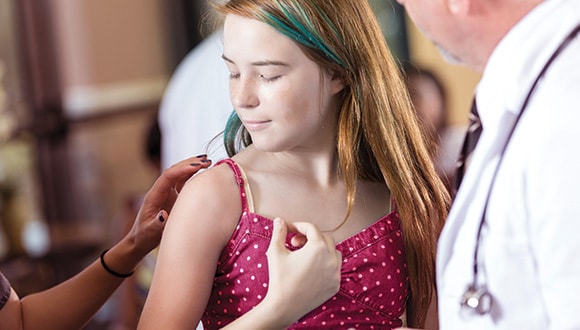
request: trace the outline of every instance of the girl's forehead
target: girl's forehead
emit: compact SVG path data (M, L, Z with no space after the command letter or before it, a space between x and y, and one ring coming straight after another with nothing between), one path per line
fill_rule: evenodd
M275 60L294 61L306 57L303 51L298 44L266 23L253 19L231 14L226 16L224 24L223 36L224 48L224 56L234 62L243 61L247 60L252 62L268 60Z

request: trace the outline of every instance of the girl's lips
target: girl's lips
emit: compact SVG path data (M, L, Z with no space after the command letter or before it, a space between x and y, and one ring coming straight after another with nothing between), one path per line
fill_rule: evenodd
M263 129L272 121L266 120L252 120L250 121L244 121L243 123L247 130L248 129L250 131L255 131Z

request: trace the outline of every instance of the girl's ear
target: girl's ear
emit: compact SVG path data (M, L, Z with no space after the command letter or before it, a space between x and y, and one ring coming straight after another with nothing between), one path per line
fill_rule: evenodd
M340 92L344 89L345 85L345 84L344 80L342 76L336 72L332 71L330 71L330 75L331 79L330 80L331 87L331 91L334 95Z

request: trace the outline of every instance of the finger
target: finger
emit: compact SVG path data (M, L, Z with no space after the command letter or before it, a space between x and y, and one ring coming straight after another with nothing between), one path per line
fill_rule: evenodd
M274 221L272 234L272 238L269 246L268 251L279 252L283 251L287 251L285 244L287 233L287 224L283 219L279 218L275 218Z
M295 226L295 225L291 223L287 225L288 232L297 234L291 238L290 244L294 247L296 248L300 248L302 247L306 244L308 240L307 236L300 232Z
M146 253L150 251L159 245L162 236L165 229L166 223L168 218L168 214L165 210L161 210L151 217L150 222L143 226L137 230L143 233L138 234L141 238L138 240L140 241L139 245L146 249Z
M151 191L164 193L180 182L185 182L190 177L199 171L200 169L208 167L211 163L204 163L200 160L207 160L205 155L195 157L192 157L175 164L163 172L153 185Z
M169 167L176 167L181 166L185 164L204 163L207 159L207 155L205 154L201 154L193 157L189 157L180 161L176 163Z
M336 249L335 242L332 236L328 234L323 233L319 230L317 226L311 223L303 222L296 222L288 225L290 231L299 233L305 236L306 240L305 244L313 244L320 243L324 244L329 252L333 253Z
M199 170L207 168L211 166L212 162L210 159L204 158L199 161L190 164L190 166L194 167L196 171L192 172L188 171L182 175L181 176L174 185L177 193L181 192L182 189L186 182L192 178Z
M339 250L335 250L335 252L337 260L337 266L339 270L341 268L343 259L342 254Z
M305 222L296 222L287 224L288 230L290 232L304 235L307 241L314 240L321 241L323 240L322 233L317 226L311 223Z
M210 166L212 161L208 161L208 163L197 163L189 164L196 170L194 171L189 171L181 175L176 181L174 185L175 191L176 193L180 193L182 189L188 180L189 181L196 174L201 170Z
M159 192L163 194L164 202L163 206L167 209L171 209L176 200L178 195L185 185L187 181L191 179L197 173L202 169L211 166L211 160L207 160L204 155L187 159L175 165L167 170L178 171L184 169L180 174L179 178L175 179L171 182L172 186L167 190L161 190L160 186L154 186L151 190L158 189L153 194ZM199 157L203 157L207 162L197 162L189 163L190 159L196 161ZM158 196L154 197L158 199ZM162 180L161 178L157 180Z
M292 237L291 242L290 242L293 247L300 248L304 246L307 242L307 237L304 235L300 234L296 234L296 235Z
M158 213L157 220L158 221L164 224L166 220L167 218L168 220L168 215L167 211L163 210L162 210Z

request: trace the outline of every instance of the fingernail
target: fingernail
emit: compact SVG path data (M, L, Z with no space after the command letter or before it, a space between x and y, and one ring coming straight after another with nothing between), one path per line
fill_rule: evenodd
M207 154L201 154L197 156L195 157L197 158L207 157Z
M158 216L159 221L163 223L165 220L165 219L162 212L160 212Z
M197 163L192 163L189 165L194 166L198 166L201 164Z
M211 163L211 160L207 159L204 159L200 161L203 163Z

